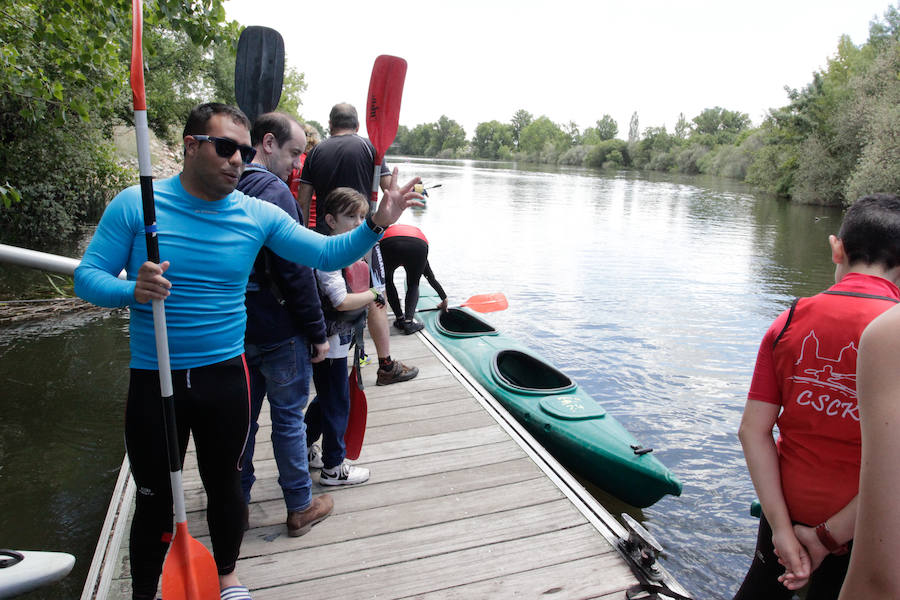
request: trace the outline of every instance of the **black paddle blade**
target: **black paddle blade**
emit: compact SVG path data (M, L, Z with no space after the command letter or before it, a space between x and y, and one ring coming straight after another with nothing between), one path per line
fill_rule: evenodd
M261 114L274 110L278 105L282 92L284 69L284 43L281 34L271 28L259 26L249 26L242 31L238 44L235 68L235 92L237 104L252 122Z

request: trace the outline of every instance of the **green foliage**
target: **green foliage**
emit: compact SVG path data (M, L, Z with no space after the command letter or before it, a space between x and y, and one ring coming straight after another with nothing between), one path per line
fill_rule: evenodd
M400 153L419 156L428 156L455 157L459 151L465 148L467 143L464 129L455 120L449 119L445 114L435 123L420 124L411 130L404 126L399 127L396 142Z
M618 126L615 120L608 114L604 114L601 119L596 122L596 126L597 134L601 141L613 140L618 132Z
M511 120L513 140L513 144L518 147L521 133L523 129L532 123L534 119L532 114L520 108L514 115Z
M302 121L300 108L302 104L302 94L306 91L307 87L304 74L298 71L293 66L286 66L285 70L281 97L276 110L283 112L292 116L297 120Z
M472 150L475 157L487 159L501 159L505 160L511 158L511 150L514 146L513 129L512 125L493 120L488 122L479 123L476 127L475 135L472 140Z
M0 223L27 242L42 237L66 235L95 214L121 182L122 170L116 165L108 148L111 126L130 113L131 95L128 82L131 48L131 3L113 0L19 0L0 4L0 181L4 182L0 196ZM185 39L202 46L213 43L228 32L221 0L149 0L144 9L145 57L148 65L165 55L172 64L180 59L175 48L185 48ZM165 130L165 123L181 109L177 102L165 102L178 92L147 75L148 104L159 103L158 116L149 110L156 129ZM174 64L172 68L183 84L187 79Z
M614 163L615 166L628 165L628 145L625 141L617 139L609 139L601 142L591 147L588 152L583 164L590 167L602 168L609 163Z
M22 201L10 207L0 209L0 224L7 233L26 242L46 238L60 239L74 234L80 225L97 220L106 204L115 192L137 180L132 174L116 164L112 151L101 132L89 123L74 121L61 128L49 128L37 136L23 138L16 141L17 152L7 157L6 170L15 174Z
M637 142L639 139L639 119L637 111L635 111L630 118L629 127L628 142L631 143Z
M540 155L548 145L555 151L559 153L569 146L569 136L546 116L541 116L525 127L520 133L518 147L521 152L533 155Z

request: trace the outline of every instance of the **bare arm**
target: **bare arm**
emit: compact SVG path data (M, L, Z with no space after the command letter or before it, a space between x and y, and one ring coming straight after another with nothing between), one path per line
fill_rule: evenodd
M780 469L776 446L772 434L773 428L780 409L779 405L756 400L747 400L739 432L739 436L752 480L764 512L773 532L772 538L775 550L788 571L798 578L809 577L810 561L808 554L796 537L781 486Z
M855 521L857 516L858 494L844 507L837 513L828 518L825 522L835 541L841 544L845 543L854 538ZM824 559L830 552L819 539L814 527L809 527L802 525L793 525L795 534L810 556L810 574L818 568ZM794 590L799 589L807 583L808 578L799 578L791 573L787 573L778 579L789 589Z
M900 472L896 460L900 453L900 437L896 434L900 423L900 307L895 307L872 322L865 331L861 339L857 370L857 384L862 437L862 455L859 502L854 545L849 570L839 598L846 600L861 598L900 598L900 571L897 567L897 558L900 554Z
M309 225L309 217L310 205L314 191L313 186L307 183L301 182L299 188L297 200L298 208L303 224L308 227Z

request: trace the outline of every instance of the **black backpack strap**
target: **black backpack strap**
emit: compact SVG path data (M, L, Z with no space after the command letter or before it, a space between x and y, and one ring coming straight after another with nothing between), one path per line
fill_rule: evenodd
M790 324L794 314L795 310L800 298L795 298L791 305L789 313L785 324L781 331L776 338L773 343L772 348L774 349L777 345L780 340L787 330Z
M882 300L894 303L900 303L900 301L895 298L885 296L868 294L858 292L840 291L835 291L824 291L823 294L834 295L857 297L862 298Z

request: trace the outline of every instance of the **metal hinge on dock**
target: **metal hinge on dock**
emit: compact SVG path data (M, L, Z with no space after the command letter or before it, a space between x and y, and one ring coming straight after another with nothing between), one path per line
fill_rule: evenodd
M667 576L658 563L658 556L663 548L650 532L628 514L622 513L622 518L628 534L628 539L621 538L619 542L620 547L639 574L643 576L646 582L629 588L626 592L626 600L650 600L660 598L670 598L674 600L691 600L690 597L671 589L666 580Z

